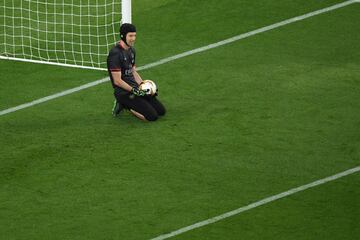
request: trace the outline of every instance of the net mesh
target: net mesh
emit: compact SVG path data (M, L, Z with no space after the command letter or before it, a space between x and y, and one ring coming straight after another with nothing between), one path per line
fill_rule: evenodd
M2 43L0 47L0 55L9 57L59 63L64 64L102 68L106 68L106 58L108 51L118 38L118 30L121 20L121 0L0 0L0 40Z

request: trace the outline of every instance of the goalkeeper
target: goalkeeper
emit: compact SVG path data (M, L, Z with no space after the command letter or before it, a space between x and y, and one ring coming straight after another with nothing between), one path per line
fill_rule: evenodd
M143 80L136 70L135 62L136 54L134 47L133 48L136 38L136 29L134 25L125 23L120 26L120 35L121 39L110 51L108 55L107 62L108 71L114 91L115 101L113 111L113 115L116 116L120 113L123 108L129 109L136 117L146 121L154 121L165 114L165 109L162 103L154 96L146 95L144 91L138 88Z

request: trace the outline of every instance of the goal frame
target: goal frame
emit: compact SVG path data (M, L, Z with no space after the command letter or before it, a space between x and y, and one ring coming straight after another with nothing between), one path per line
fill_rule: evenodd
M98 67L90 66L79 65L63 63L55 62L48 60L50 61L38 60L30 59L25 56L23 58L17 57L12 57L1 55L0 54L0 59L5 60L10 60L15 61L26 62L42 64L53 65L67 67L78 68L87 69L98 70L107 71L107 69ZM130 0L121 0L121 24L124 23L132 23L132 1Z

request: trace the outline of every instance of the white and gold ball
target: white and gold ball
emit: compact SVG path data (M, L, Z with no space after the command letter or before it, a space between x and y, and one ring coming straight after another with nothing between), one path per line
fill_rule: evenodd
M144 91L145 91L147 95L151 95L151 96L155 95L156 91L157 91L157 87L155 83L151 80L145 80L140 84L139 88Z

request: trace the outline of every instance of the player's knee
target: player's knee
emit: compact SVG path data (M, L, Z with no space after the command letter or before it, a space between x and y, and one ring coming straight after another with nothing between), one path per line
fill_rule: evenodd
M157 109L157 112L159 116L164 116L166 114L166 110L165 107L160 107L162 108Z
M149 114L145 114L145 116L144 116L147 121L156 121L158 118L158 114L156 113L147 113Z

